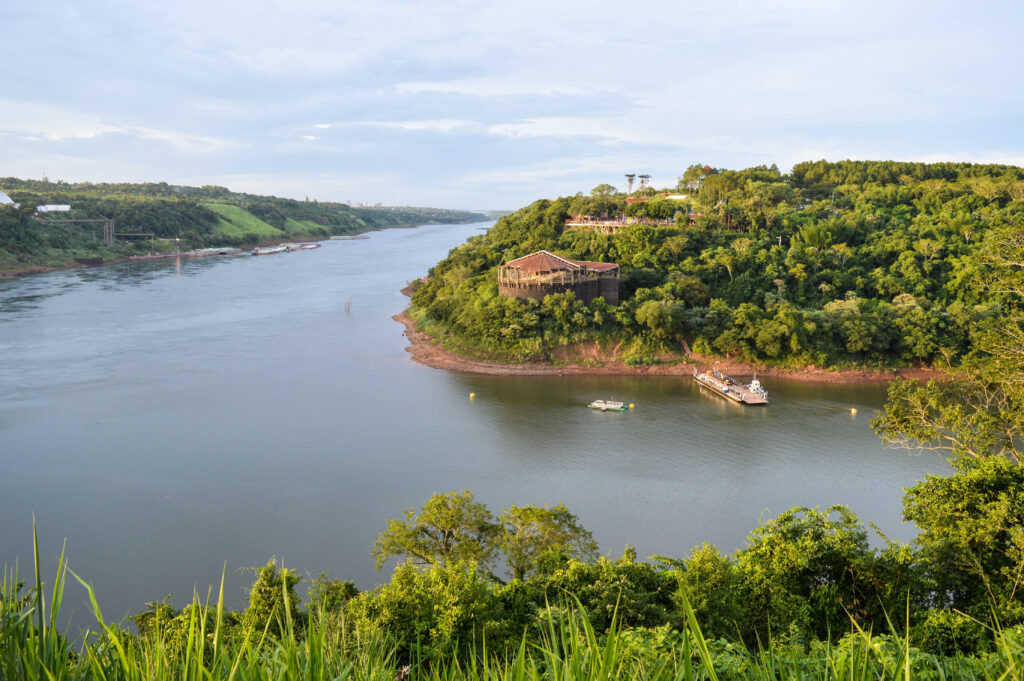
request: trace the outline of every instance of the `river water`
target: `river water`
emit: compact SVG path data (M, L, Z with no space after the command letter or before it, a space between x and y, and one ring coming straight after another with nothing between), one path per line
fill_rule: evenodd
M71 568L93 584L109 618L117 619L171 593L177 606L216 583L227 565L229 607L243 608L252 568L275 556L288 567L353 580L363 590L389 578L375 571L369 550L386 522L438 492L469 489L496 513L508 505L565 503L594 534L604 554L615 557L630 543L641 555L683 556L704 540L732 553L761 521L789 507L845 504L893 538L911 539L916 531L900 518L902 489L927 474L949 471L942 458L886 449L869 428L869 419L884 401L884 386L834 386L767 380L772 403L760 409L726 403L680 378L566 377L494 377L454 374L411 363L401 325L391 319L407 302L398 290L487 224L384 230L361 240L325 242L322 249L286 254L155 261L31 276L0 283L0 562L30 577L32 516L37 519L44 575L51 575L66 538ZM630 413L599 413L583 406L593 399L610 397L637 404ZM88 624L81 592L68 596L77 621Z

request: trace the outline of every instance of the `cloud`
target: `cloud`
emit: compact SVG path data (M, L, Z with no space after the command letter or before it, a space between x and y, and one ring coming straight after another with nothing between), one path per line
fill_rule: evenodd
M180 151L191 154L203 154L223 151L241 146L238 141L171 130L125 124L113 124L86 112L77 112L54 106L30 101L0 100L0 135L30 140L42 140L53 142L77 139L94 139L108 135L128 135L143 140L153 140L167 143Z
M122 129L125 134L133 134L144 140L154 140L168 143L181 151L191 154L206 154L219 152L244 146L240 141L207 136L191 134L172 130L164 130L141 127L133 127L129 126Z
M119 128L91 115L71 112L54 106L35 102L4 99L0 99L0 134L22 137L28 139L56 141L74 138L93 138L103 134L119 132Z
M413 131L450 132L459 129L478 128L478 125L470 121L454 119L439 119L433 120L385 121L351 121L315 124L314 127L320 129L368 127L372 128L393 129Z
M400 94L447 93L486 98L491 97L508 97L528 95L553 96L587 96L600 91L592 88L569 82L545 82L541 79L521 76L501 77L484 77L466 78L441 81L423 81L398 83L393 90Z

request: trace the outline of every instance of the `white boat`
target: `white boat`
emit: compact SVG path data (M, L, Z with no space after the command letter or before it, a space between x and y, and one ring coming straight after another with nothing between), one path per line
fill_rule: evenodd
M241 249L229 247L210 248L196 249L185 254L187 257L205 257L217 255L224 255L240 253Z
M283 243L276 246L266 247L257 247L252 250L252 255L256 256L273 254L277 253L286 252L291 248L292 244L287 243Z
M598 409L604 412L626 412L626 405L622 402L617 402L612 399L596 399L586 406L592 409Z

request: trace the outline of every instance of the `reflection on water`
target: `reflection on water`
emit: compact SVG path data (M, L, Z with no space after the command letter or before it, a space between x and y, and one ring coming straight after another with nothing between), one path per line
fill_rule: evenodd
M0 283L0 512L0 563L31 557L31 512L37 513L44 555L55 556L67 536L73 569L93 581L114 618L172 592L179 606L195 586L215 582L227 561L230 605L239 608L249 576L234 568L261 565L273 554L297 569L324 570L367 589L387 576L374 572L369 548L387 521L437 492L469 488L495 511L509 505L567 503L610 555L633 543L640 554L683 555L704 540L735 551L761 518L796 505L823 506L843 502L896 538L910 539L914 529L900 522L901 489L926 474L946 471L943 460L884 449L867 423L884 400L884 387L767 382L772 404L750 409L704 393L687 377L498 377L456 374L411 364L400 326L390 318L408 302L398 291L482 226L464 225L375 232L369 239L326 242L320 250L266 256L147 261L33 276ZM610 397L636 406L626 413L603 413L585 407L591 400Z

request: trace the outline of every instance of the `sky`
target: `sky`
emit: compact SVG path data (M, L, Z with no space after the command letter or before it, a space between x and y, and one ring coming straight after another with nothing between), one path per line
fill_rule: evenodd
M538 199L588 192L600 182L625 187L624 173L651 174L653 186L670 187L692 163L735 169L773 163L785 172L799 161L823 159L949 160L1024 165L1024 3L1015 2L665 1L642 3L563 0L472 1L302 0L49 1L19 2L0 2L0 175L65 181L138 182L228 186L231 190L296 198L474 209L514 209Z

